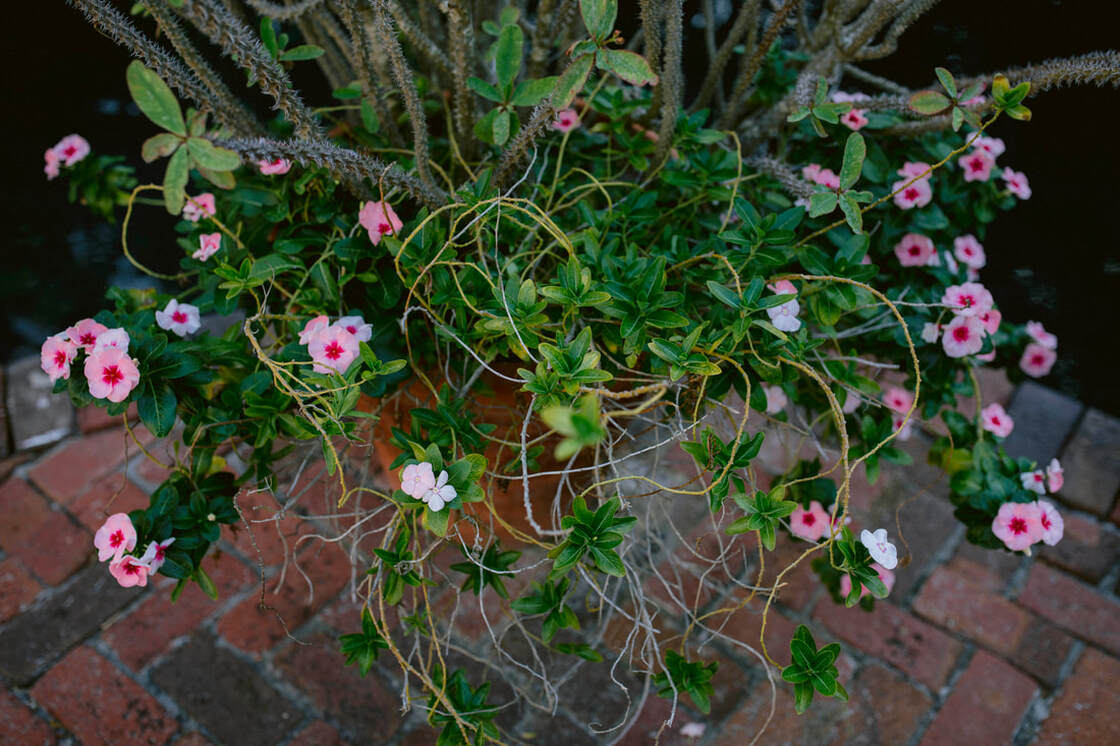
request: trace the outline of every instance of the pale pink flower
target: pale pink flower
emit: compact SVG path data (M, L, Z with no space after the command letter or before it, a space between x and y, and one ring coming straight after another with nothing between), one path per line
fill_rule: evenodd
M768 284L767 287L776 294L791 294L796 295L798 291L795 285L789 280L784 279Z
M951 254L946 253L944 257L945 261L945 265L948 271L955 274L958 270L959 265L958 265L956 260ZM935 251L931 256L927 264L929 266L939 267L942 263L942 259L941 252Z
M283 158L277 158L270 160L262 160L258 161L258 166L262 175L282 175L287 173L290 169L292 165L291 161Z
M893 201L900 209L905 210L924 207L932 201L933 192L929 179L921 179L908 183L910 179L906 178L892 183L891 190L894 194Z
M334 372L344 374L360 353L358 338L345 329L337 326L331 326L314 334L308 344L308 350L314 362L313 369L316 373L328 374Z
M65 166L69 167L85 158L90 152L90 147L88 142L82 137L76 134L72 134L63 138L55 145L53 150Z
M864 529L860 535L860 541L869 551L874 561L878 563L886 570L892 570L896 568L898 563L896 547L888 539L887 529L880 528L873 532Z
M926 322L923 327L921 333L921 338L926 342L931 344L936 342L940 335L941 331L941 325L931 322Z
M795 535L812 542L819 541L828 531L830 516L823 508L819 501L812 501L808 510L798 506L789 517L791 532Z
M363 203L359 216L359 222L367 231L371 242L375 245L379 244L382 237L387 234L396 234L403 228L403 223L390 205L384 202L370 202Z
M816 177L820 172L822 167L818 164L814 163L810 163L802 168L802 175L805 180L816 183Z
M992 531L996 537L1002 540L1008 549L1018 551L1026 549L1041 539L1044 530L1041 521L1041 511L1036 503L1020 503L1008 502L1000 506L998 513L992 524Z
M842 409L842 413L849 414L855 412L862 403L862 399L857 395L848 389L845 393L846 397Z
M193 197L188 196L182 210L182 217L191 222L197 222L203 217L213 217L216 213L215 196L211 193L207 192Z
M975 354L974 359L981 362L988 363L994 361L996 356L996 352L994 348L987 353Z
M41 367L48 375L52 382L60 379L69 379L70 373L70 366L77 354L78 347L68 339L66 333L59 333L46 339L41 347Z
M909 411L914 403L914 393L898 387L891 387L885 393L883 397L883 402L890 410L900 413L905 413Z
M994 334L998 331L1002 316L1001 312L995 309L991 309L977 315L987 334Z
M569 108L558 111L551 125L551 129L566 133L580 126L580 119L575 109Z
M999 138L980 136L975 139L972 143L972 150L981 151L985 153L993 159L1004 153L1006 148L1003 140Z
M839 176L830 169L819 169L813 181L818 184L834 190L839 189L840 185Z
M215 233L200 234L199 238L200 244L200 248L192 253L192 258L196 259L200 261L205 261L220 250L221 246L221 232L213 232Z
M90 394L96 398L106 398L113 402L122 402L139 382L140 375L135 361L126 354L115 348L107 348L99 352L90 354L85 361L84 371L87 381Z
M86 353L91 353L95 347L98 336L107 330L107 327L89 318L78 321L75 325L68 328L65 333L67 334L71 342L82 348Z
M1047 486L1050 493L1057 493L1062 487L1064 483L1064 472L1057 458L1052 458L1046 469L1047 479Z
M931 239L924 235L915 233L909 233L904 235L898 244L894 247L894 251L902 266L906 267L913 266L923 266L927 264L930 258L935 252L934 244Z
M831 94L832 101L842 103L855 103L870 100L870 96L861 92L847 92L838 90Z
M978 181L989 181L992 170L995 165L995 160L985 152L975 150L959 158L966 183L967 182Z
M1017 172L1005 167L1002 171L1001 177L1006 183L1006 187L1011 193L1024 200L1029 199L1032 195L1032 191L1027 178L1022 172Z
M191 304L180 303L175 299L171 299L163 311L156 311L155 318L158 326L165 330L171 331L182 338L201 329L199 309Z
M952 309L957 314L963 316L977 316L991 310L994 301L990 292L980 283L967 282L960 285L949 286L942 297L941 302Z
M905 162L901 168L897 170L897 174L908 179L917 177L928 178L932 173L930 164L923 162Z
M345 329L355 336L361 342L367 342L371 339L372 333L372 326L364 322L364 319L359 315L341 317L335 324Z
M115 348L127 354L130 342L130 338L127 332L122 328L113 328L101 333L97 338L92 352L97 353L109 348Z
M985 266L986 262L986 256L982 245L972 234L965 234L954 239L954 253L957 259L967 266L974 269L979 269Z
M161 542L150 542L140 561L148 566L151 573L156 573L165 561L165 553L167 548L176 540L173 536Z
M868 119L865 115L865 110L853 108L840 116L840 122L853 131L857 131L861 129L869 123Z
M136 558L131 556L126 556L119 560L110 563L109 571L122 587L146 586L150 569L147 565Z
M1052 349L1043 346L1037 343L1031 343L1026 346L1020 362L1020 367L1027 375L1037 378L1047 375L1052 368L1056 360L1056 352Z
M983 326L979 319L973 316L958 315L946 326L942 338L943 349L949 357L958 358L978 353L982 347L985 334Z
M436 479L431 462L422 462L418 464L412 464L405 467L401 475L402 491L414 498L420 500L430 490L436 486Z
M1041 322L1029 321L1026 324L1026 332L1034 341L1043 347L1056 351L1058 344L1058 338L1053 334L1045 330L1044 326Z
M1013 420L999 403L992 403L981 410L982 425L984 429L1000 437L1006 437L1012 432L1014 425Z
M688 738L698 738L702 737L706 729L705 724L696 722L690 722L685 724L681 728L681 735Z
M441 471L434 485L423 493L420 499L427 504L428 508L434 512L439 512L450 502L456 498L457 492L455 488L448 483L449 476L446 470Z
M1046 489L1047 483L1046 474L1041 470L1035 470L1030 472L1023 472L1019 474L1021 482L1023 488L1040 495L1046 494Z
M326 329L330 325L327 315L320 315L308 321L299 335L299 340L300 344L308 345L313 337L319 332Z
M782 411L786 406L788 402L787 396L780 386L763 386L767 404L765 413L773 415Z
M1062 539L1064 532L1064 521L1060 513L1051 502L1039 499L1036 503L1040 512L1040 522L1042 529L1041 539L1045 544L1053 546Z
M893 572L885 568L877 562L873 562L871 566L876 572L879 578L887 588L888 593L892 590L895 583L895 576ZM851 591L852 583L850 575L846 573L842 575L840 582L840 591L842 596L847 597ZM861 586L860 598L862 599L868 592L866 587Z
M784 332L797 332L801 326L801 320L797 318L800 308L797 299L792 299L780 305L769 307L766 310L772 324L778 329ZM769 289L779 295L797 294L796 288L789 280L782 280L769 285Z
M913 418L908 418L903 414L896 414L892 415L892 423L893 429L896 434L896 439L900 441L907 441L912 435Z
M60 158L53 148L45 151L44 157L45 161L44 172L48 180L52 180L58 176L60 172Z
M129 516L122 512L110 515L104 523L96 532L94 538L94 544L98 551L98 560L103 562L111 558L115 562L119 561L126 551L130 551L136 547L137 534Z

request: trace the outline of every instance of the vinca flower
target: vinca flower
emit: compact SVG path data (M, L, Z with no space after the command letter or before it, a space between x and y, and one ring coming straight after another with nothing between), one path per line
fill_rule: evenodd
M978 314L977 316L988 335L994 334L998 331L1000 323L1002 319L1002 315L999 310L991 309Z
M206 261L211 256L221 249L221 232L213 232L215 233L202 234L199 236L200 248L192 253L192 258L202 261Z
M60 170L61 160L53 148L45 151L44 157L45 161L44 172L48 180L52 180L60 174Z
M329 325L329 321L327 315L320 315L307 322L303 329L299 335L299 340L300 344L308 345L315 334L322 330L325 330Z
M182 210L181 214L183 218L191 222L197 222L203 217L213 217L216 213L215 196L211 193L207 192L196 196L188 196Z
M374 202L370 201L363 204L359 214L359 222L367 231L371 242L376 246L385 234L396 235L404 225L391 206L384 202Z
M957 358L978 353L982 347L985 330L979 319L974 316L957 315L945 328L942 338L943 349L949 357Z
M1004 153L1006 148L1004 141L999 138L985 136L981 136L972 141L972 150L984 152L993 159Z
M999 403L992 403L981 410L982 425L984 429L1000 437L1007 437L1012 432L1014 425L1013 420Z
M424 492L420 499L428 505L428 508L434 512L438 512L444 508L446 504L457 498L457 492L453 486L448 483L449 476L447 470L441 470L434 486Z
M773 415L779 413L784 409L788 402L787 396L780 386L764 386L763 388L766 398L766 413Z
M432 465L427 462L405 466L401 478L402 483L401 490L415 499L422 499L425 494L436 486L436 480Z
M873 532L864 529L861 533L860 541L868 550L874 560L887 570L893 570L898 566L897 549L888 539L887 529L880 528Z
M1047 488L1050 493L1056 493L1061 490L1064 483L1064 472L1057 458L1052 458L1046 469L1047 481Z
M1029 199L1032 195L1032 191L1027 178L1023 173L1014 171L1008 168L1002 170L1001 178L1005 181L1006 187L1011 193L1024 200Z
M1034 503L1019 503L1009 502L1001 505L992 525L992 531L995 536L1004 542L1005 546L1012 551L1019 551L1027 549L1033 544L1041 540L1044 530L1041 519L1042 515L1038 505Z
M122 328L113 328L101 333L96 339L92 352L97 353L110 348L117 349L123 352L127 352L129 347L130 341L128 333Z
M1034 321L1028 321L1025 326L1027 334L1039 345L1047 349L1056 350L1058 343L1058 338L1053 334L1046 331L1042 323Z
M175 540L173 536L161 542L150 542L142 557L139 561L148 566L151 573L156 573L165 561L165 551Z
M1020 473L1020 477L1023 488L1041 495L1046 494L1046 474L1041 470Z
M1042 528L1041 540L1046 544L1052 546L1056 544L1062 539L1064 532L1064 520L1056 508L1051 502L1043 500L1036 501L1040 514L1039 520Z
M959 158L965 182L980 181L989 181L996 160L982 150L975 150Z
M974 269L980 269L984 267L986 263L986 256L982 245L972 234L965 234L954 239L954 253L957 259L967 266Z
M196 332L201 326L199 308L189 304L181 304L175 299L171 299L163 311L156 311L155 316L157 324L160 328L171 331L181 337Z
M360 353L358 338L342 327L330 326L315 333L311 338L307 346L314 363L313 368L314 372L324 374L335 373L344 374Z
M261 160L257 162L261 175L282 175L287 173L290 169L292 165L291 161L281 158L277 158L272 160Z
M792 299L778 306L773 306L766 309L772 324L778 329L784 332L797 332L801 326L801 321L797 317L800 309L797 299ZM796 288L789 280L783 280L769 286L772 291L780 295L797 294Z
M78 347L67 337L66 333L60 333L46 339L41 348L41 367L48 375L53 382L59 379L69 379L70 373L70 364L77 355Z
M1020 367L1027 375L1037 378L1042 377L1048 374L1056 361L1057 356L1054 350L1037 343L1031 343L1026 346L1020 362Z
M146 586L148 577L151 569L148 565L134 557L125 555L121 560L110 563L109 570L112 575L122 587Z
M926 342L931 344L936 342L940 335L941 331L941 326L932 322L926 322L921 332L921 338Z
M127 398L129 394L137 385L140 377L136 362L125 353L115 348L110 347L99 352L91 353L85 362L84 370L90 394L95 398L106 398L112 402L120 402Z
M66 332L71 342L78 346L88 353L93 352L97 339L103 332L107 331L107 327L91 319L87 318L79 321L74 325L68 328Z
M823 508L819 501L811 501L808 511L799 505L789 516L791 532L795 535L812 542L817 542L827 533L830 521L830 516Z
M69 167L84 159L90 152L90 145L84 138L76 134L72 134L63 138L53 148L54 152L65 166Z
M360 315L341 317L335 324L345 329L356 337L360 342L368 342L372 336L372 326L364 322L364 318Z
M950 307L957 314L961 316L974 316L990 311L994 302L991 293L981 283L967 282L960 285L948 286L940 302Z
M898 387L892 387L887 390L883 397L883 403L891 410L898 413L905 413L909 411L914 402L914 393Z
M931 256L935 253L934 245L931 239L924 235L915 233L908 233L903 236L899 243L895 246L894 251L901 265L905 267L927 265Z
M580 126L580 119L575 109L569 108L558 111L551 125L551 128L560 132L566 133Z
M115 562L120 561L126 551L130 551L136 547L137 534L131 520L126 513L117 513L110 516L96 532L94 538L94 544L98 551L98 561L103 562L111 558Z

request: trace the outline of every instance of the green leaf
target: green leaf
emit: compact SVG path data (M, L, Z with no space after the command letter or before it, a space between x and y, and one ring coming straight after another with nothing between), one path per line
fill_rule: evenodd
M142 157L145 162L150 163L162 157L166 157L174 153L183 141L181 137L171 133L161 133L148 138L143 144L141 150Z
M550 76L536 80L524 81L517 86L511 98L511 103L516 106L534 106L538 104L550 95L556 87L559 76Z
M601 50L596 56L597 66L601 69L611 72L630 84L639 86L647 84L655 85L659 78L652 70L646 60L639 54L624 50L609 50Z
M168 162L163 186L165 207L170 214L177 215L181 212L185 201L185 190L189 175L189 167L190 157L188 151L184 148L178 148Z
M494 145L503 145L508 139L510 134L512 113L505 111L498 111L495 116L492 123L492 136Z
M230 171L236 169L240 164L240 156L234 151L216 146L205 138L192 137L187 140L187 146L193 159L199 167L215 171Z
M582 89L586 82L594 61L595 55L591 54L586 54L578 58L574 59L558 80L556 88L552 94L552 104L554 108L559 109L567 108L575 97Z
M935 73L942 85L950 96L955 99L958 95L958 93L954 78L948 70L942 67L936 67Z
M273 59L277 58L279 51L279 46L274 27L274 23L272 19L267 17L262 17L260 22L259 29L262 42L268 52Z
M155 384L148 382L145 387L145 391L137 403L139 416L147 429L156 437L164 437L169 434L175 423L176 415L177 398L171 388L165 384Z
M830 213L836 208L838 200L838 195L833 192L819 192L811 195L810 200L810 217L815 217Z
M952 102L945 95L935 91L921 91L912 95L909 100L908 104L911 110L921 114L931 115L940 113L949 107Z
M852 132L847 139L839 178L841 189L847 190L851 188L859 178L866 155L866 144L863 137L857 132Z
M126 79L131 95L139 108L153 123L176 134L185 136L187 132L186 127L178 101L166 83L154 72L146 68L141 62L134 60L127 68Z
M598 41L605 40L613 29L617 13L617 0L580 0L580 9L584 24L591 36Z
M862 214L858 204L851 194L847 193L840 196L839 205L846 219L847 223L854 233L862 233Z
M503 101L503 97L496 87L488 82L474 76L467 78L467 86L477 94L493 102L500 103Z
M516 79L520 71L522 64L523 36L521 28L516 25L508 25L503 27L496 44L495 67L499 87L507 91Z
M315 59L323 55L325 50L315 45L305 44L287 50L280 54L279 60L289 62L302 61Z

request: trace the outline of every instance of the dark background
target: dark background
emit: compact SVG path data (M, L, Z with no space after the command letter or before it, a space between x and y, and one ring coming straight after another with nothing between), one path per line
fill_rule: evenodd
M162 168L143 166L138 145L155 130L129 102L123 74L129 55L86 25L81 15L60 0L45 0L8 14L10 26L2 49L7 120L0 147L7 174L0 192L0 207L6 234L0 248L0 293L4 310L0 323L0 355L5 361L36 353L43 338L105 306L104 291L110 284L149 286L120 255L120 225L106 225L83 208L67 204L65 177L48 183L43 174L43 151L71 132L83 133L97 154L125 154L140 170L141 183L162 181ZM989 263L981 275L1008 320L1038 320L1060 337L1058 364L1045 382L1115 414L1120 414L1116 323L1120 320L1120 202L1115 185L1120 164L1120 139L1114 134L1120 117L1120 92L1114 89L1072 88L1030 100L1035 119L1029 124L1000 120L991 132L1008 143L1000 162L1028 174L1034 197L992 224L985 243ZM941 63L956 73L990 72L1012 65L1111 47L1116 39L1115 26L1101 15L1101 3L1072 0L1024 0L1011 4L970 0L945 0L904 35L899 53L868 68L908 86L929 86L933 67ZM155 270L173 270L181 251L174 244L170 218L159 208L140 208L129 239L135 255ZM700 32L687 24L686 48L703 49ZM620 26L634 22L624 1ZM688 2L686 16L698 12L699 4ZM241 80L226 76L234 91Z

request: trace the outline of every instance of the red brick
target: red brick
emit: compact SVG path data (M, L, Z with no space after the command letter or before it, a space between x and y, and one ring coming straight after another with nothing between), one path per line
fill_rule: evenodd
M48 710L86 745L132 743L166 743L177 729L175 721L154 698L100 655L85 647L77 647L47 672L31 690L32 697Z
M1033 681L1010 665L981 650L976 653L921 741L922 746L1010 743L1037 688Z
M289 746L346 746L337 730L324 721L317 720L302 730L289 742Z
M92 535L77 525L63 512L51 512L21 544L11 548L11 552L20 558L28 569L48 584L57 585L85 565L94 552Z
M1115 623L1120 614L1120 604L1076 580L1042 564L1036 562L1031 569L1026 586L1018 598L1018 602L1076 636L1100 645L1115 653L1120 651L1120 626Z
M1031 621L1031 615L1010 601L973 584L965 577L943 566L937 569L927 581L914 604L914 610L925 618L1002 653L1008 653L1018 647Z
M744 746L758 737L758 743L770 745L794 745L830 743L836 735L839 723L849 710L849 705L834 697L824 698L816 694L806 714L797 715L793 704L792 687L776 677L777 690L773 713L771 718L771 688L765 680L757 686L750 700L717 728L708 742L709 746ZM633 743L652 744L652 740Z
M252 575L248 568L236 558L227 553L218 558L208 557L202 565L219 590L219 600L215 603L194 583L189 583L177 601L172 603L169 597L175 582L167 578L130 615L119 619L102 634L102 639L110 645L124 663L137 672L166 649L174 639L190 633L219 608L230 596L247 588L253 581Z
M19 744L41 744L54 743L55 739L52 731L46 722L37 717L32 710L8 691L0 690L0 732L4 743Z
M89 483L117 469L125 460L127 434L123 431L109 430L71 441L42 460L30 469L29 476L49 497L65 505L83 491ZM135 444L128 439L132 452L136 450Z
M1053 546L1037 545L1039 558L1093 582L1099 581L1109 570L1120 555L1120 542L1116 534L1094 520L1067 512L1064 516L1064 533L1061 541Z
M857 607L850 608L828 601L819 603L813 614L836 634L866 653L891 663L932 689L937 689L944 683L954 666L963 646L959 642L890 603L877 602L873 613L868 613Z
M856 746L862 744L906 744L917 727L919 722L932 704L930 698L895 673L880 665L868 665L861 669L853 683L847 687L850 697L849 712L839 720L835 746Z
M1116 687L1120 678L1120 661L1089 647L1078 662L1076 668L1053 704L1037 741L1038 746L1079 746L1083 744L1095 744L1120 743L1120 720L1115 715L1120 712L1120 690Z
M1023 562L1023 556L1009 552L986 549L963 541L948 565L957 574L967 578L974 584L990 592L1001 593L1008 587L1015 572Z
M750 606L745 606L728 615L721 614L709 617L706 621L707 626L719 631L731 638L751 647L761 655L760 639L762 627L762 610L764 602L756 602ZM779 612L772 604L767 616L765 640L768 655L781 665L789 665L789 644L798 625ZM740 655L754 657L751 653L738 646L731 648ZM818 638L818 645L823 644Z
M77 420L80 431L85 434L115 426L123 428L121 415L109 416L104 408L95 406L86 406L77 410ZM127 414L130 421L135 422L138 418L138 413L136 403L129 405Z
M240 510L242 518L232 529L232 540L236 548L256 566L260 562L266 567L278 566L293 555L296 541L302 531L311 530L293 513L288 513L280 519L276 519L280 508L273 496L264 492L249 492L243 491L236 496L236 505Z
M207 739L196 730L179 737L172 746L213 746L211 741Z
M49 504L23 479L12 478L0 486L0 546L8 550L20 544L35 531L39 524L46 520L50 514Z
M175 458L170 446L172 439L168 437L158 442L148 449L151 456L141 453L131 464L130 472L153 488L161 484L172 474Z
M13 471L18 467L31 459L33 454L29 452L22 452L0 459L0 482L6 481Z
M0 562L0 625L20 612L36 597L41 589L40 584L30 576L26 570L16 558L7 558Z
M149 496L124 475L119 473L114 473L95 481L72 500L69 509L82 524L91 531L96 531L110 515L121 512L126 513L138 509L146 509L150 504Z

